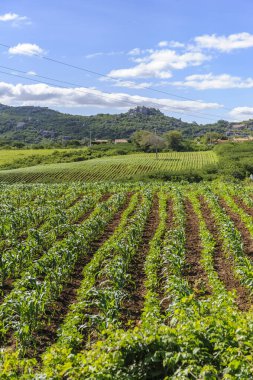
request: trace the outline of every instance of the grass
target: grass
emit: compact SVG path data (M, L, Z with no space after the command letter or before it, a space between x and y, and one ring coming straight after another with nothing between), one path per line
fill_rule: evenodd
M199 170L208 165L216 164L218 159L215 153L211 151L205 152L176 152L160 153L157 160L155 154L149 153L133 154L120 156L104 157L81 162L64 163L43 165L39 165L31 167L0 171L0 181L9 183L20 182L58 182L81 181L89 181L120 180L141 178L162 173L178 174L193 170Z
M40 156L46 156L50 155L55 151L51 149L3 149L1 150L0 151L0 167L7 164L10 164L18 160L33 156L35 155Z

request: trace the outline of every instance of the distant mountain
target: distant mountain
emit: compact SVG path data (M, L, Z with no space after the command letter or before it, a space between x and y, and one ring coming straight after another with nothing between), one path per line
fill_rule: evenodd
M153 108L139 106L125 113L110 115L112 114L99 114L91 116L85 116L65 114L45 107L23 106L25 107L13 107L0 104L0 140L8 142L17 141L28 143L38 143L45 139L55 140L84 139L89 137L91 130L92 139L102 139L129 138L134 131L143 129L152 131L156 128L158 133L162 133L171 130L177 129L182 131L185 136L196 136L204 133L208 130L217 130L217 124L204 126L193 123L184 122L180 119L164 115L160 110ZM220 126L219 131L223 132L223 128Z

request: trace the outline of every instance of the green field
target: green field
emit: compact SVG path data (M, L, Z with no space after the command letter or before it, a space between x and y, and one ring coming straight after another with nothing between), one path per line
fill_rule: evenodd
M18 160L33 156L35 155L40 156L45 156L50 155L55 151L51 149L1 149L0 152L0 167L6 164L10 164Z
M134 179L140 177L162 173L178 174L193 170L201 169L206 165L217 163L218 159L215 153L211 151L205 152L178 152L160 153L157 160L154 153L146 153L107 157L99 158L81 162L40 165L31 167L9 170L4 170L0 171L0 181L9 183L20 182L59 182L82 181L94 181Z
M0 378L14 380L108 379L119 380L186 380L253 379L253 320L252 307L253 273L252 250L253 228L253 190L244 186L219 183L186 185L154 182L147 184L137 182L119 184L103 182L99 184L85 183L0 185L0 241L1 249L0 272Z

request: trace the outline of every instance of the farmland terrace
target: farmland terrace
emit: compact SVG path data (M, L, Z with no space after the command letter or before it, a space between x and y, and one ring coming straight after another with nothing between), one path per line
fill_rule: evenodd
M30 167L8 170L0 170L0 182L6 182L10 183L17 182L61 182L84 181L96 182L97 181L113 181L129 179L129 180L141 177L150 176L162 173L174 175L204 168L208 165L216 165L218 158L215 152L211 151L202 152L175 152L159 153L157 160L154 153L140 153L118 156L96 158L89 161L65 163L41 165Z

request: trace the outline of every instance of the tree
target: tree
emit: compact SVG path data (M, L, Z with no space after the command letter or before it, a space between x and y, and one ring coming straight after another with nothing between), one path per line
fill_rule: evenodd
M220 128L226 129L229 125L229 122L225 120L221 120L223 119L219 120L218 119L217 126Z
M170 131L164 134L164 137L166 141L166 144L168 148L176 151L180 151L182 149L183 145L183 139L182 134L180 131L174 130L175 131Z
M222 137L223 136L219 133L215 132L207 132L207 134L206 132L204 136L203 134L203 142L206 144L212 144L216 141Z
M142 130L141 131L137 131L132 134L131 140L138 148L147 152L155 151L159 151L165 147L165 142L163 138L155 134L148 131Z

